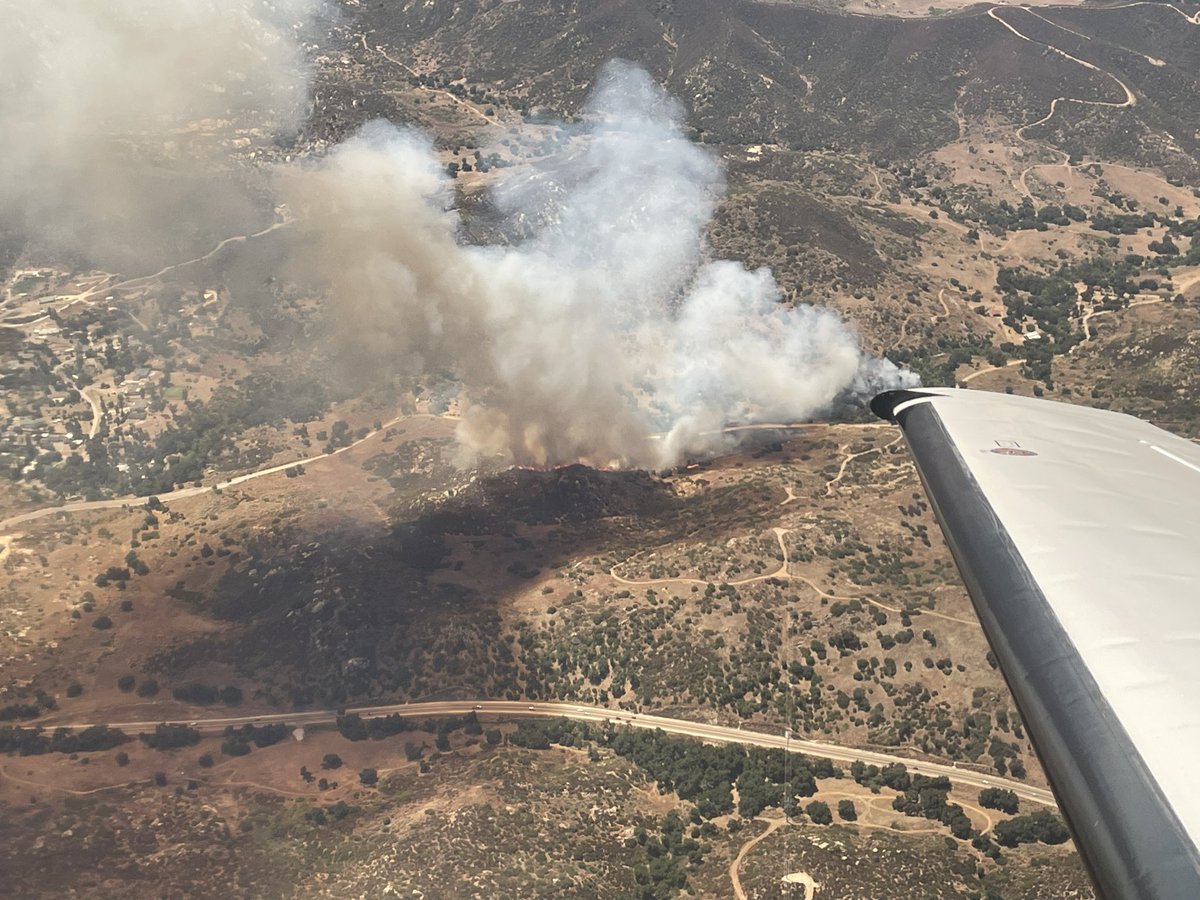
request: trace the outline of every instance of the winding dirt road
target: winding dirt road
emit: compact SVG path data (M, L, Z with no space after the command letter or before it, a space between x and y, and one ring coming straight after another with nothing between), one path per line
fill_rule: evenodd
M80 389L80 395L90 406L93 414L88 433L88 438L95 438L99 431L104 417L102 406L98 395L95 388L89 386ZM4 524L0 522L0 527Z
M1177 13L1189 23L1193 25L1200 25L1200 12L1190 16L1178 8L1170 4L1157 2L1152 2L1152 0L1139 0L1135 2L1106 7L1102 8L1105 10L1124 9L1142 6L1149 6L1159 9L1165 8Z
M786 820L777 818L761 818L757 821L765 821L769 824L764 832L748 841L742 846L734 860L730 863L729 874L737 900L748 900L740 882L739 871L746 856L757 844L768 837L786 823ZM807 894L805 900L809 900Z
M422 85L422 89L435 94L443 95L454 103L474 114L485 124L495 127L505 127L500 123L480 110L472 103L447 90ZM389 55L381 46L371 46L365 34L360 33L358 36L364 51L376 53L393 65L414 77L419 76L418 72L413 68Z
M1090 342L1094 337L1091 331L1090 324L1091 320L1097 317L1115 312L1115 310L1107 309L1102 310L1093 310L1084 315L1081 321L1081 328L1084 335L1082 343ZM1157 304L1162 302L1164 298L1156 297L1156 298L1130 302L1124 309L1130 309L1142 306ZM1199 275L1197 280L1200 280Z
M1002 370L1011 367L1019 365L1026 361L1020 358L1007 360L1003 366L991 366L981 369L966 376L961 381L965 384L983 375Z
M807 576L791 573L789 553L783 537L794 529L774 527L773 531L778 541L783 557L780 567L772 572L726 583L732 587L773 579L796 581L804 583L820 597L832 601L849 602L857 600L896 615L902 615L904 610L882 603L868 596L842 596L828 593ZM635 558L631 557L609 568L609 576L619 583L630 587L648 587L670 583L708 586L718 580L683 577L670 577L635 580L618 575L615 569ZM927 609L911 610L918 615L938 618L975 628L980 627L978 622Z
M168 273L210 259L230 244L244 242L288 226L292 223L286 217L257 232L229 237L222 240L206 253L198 257L170 265L148 275L138 276L115 283L109 283L112 276L88 289L74 295L63 295L62 299L69 303L88 298L103 292L112 292L142 285L156 280ZM125 312L144 330L150 330L135 316L127 311Z
M685 577L671 577L635 580L625 578L616 573L616 569L634 558L634 556L610 567L609 576L619 583L628 586L650 586L671 583L702 585L706 586L718 579L704 579ZM723 582L732 587L736 587L773 578L792 578L788 572L789 556L783 536L792 529L775 527L771 529L776 535L783 557L783 561L778 569L773 572L733 581Z
M848 454L843 460L835 477L826 483L826 496L832 496L834 487L840 483L845 474L847 467L853 460L875 453L880 453L898 443L904 438L902 434L881 447L874 447L852 454Z
M1115 108L1129 108L1137 105L1137 99L1131 88L1113 74L1054 45L1027 36L999 15L997 11L1009 7L994 6L987 11L987 15L1021 40L1042 46L1062 57L1110 79L1118 85L1126 97L1122 102L1097 100L1087 100L1069 97L1057 97L1052 100L1049 112L1042 118L1017 129L1016 136L1025 141L1024 131L1045 123L1054 115L1060 102ZM1023 7L1017 7L1052 25L1057 24Z

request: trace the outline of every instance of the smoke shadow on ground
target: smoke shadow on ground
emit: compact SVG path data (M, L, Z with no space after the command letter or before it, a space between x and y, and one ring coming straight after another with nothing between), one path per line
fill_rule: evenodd
M275 700L299 707L312 704L325 707L385 698L416 699L443 696L522 697L525 683L511 639L500 636L521 615L512 608L538 584L537 578L596 557L615 558L684 539L716 543L760 527L768 506L779 503L777 496L747 505L745 492L718 487L684 499L668 480L640 471L604 471L574 465L552 470L511 469L481 478L452 497L415 506L393 526L361 523L326 532L285 531L258 539L209 595L176 595L196 612L232 627L157 654L146 666L172 682L185 681L193 667L225 664L253 677ZM547 607L575 590L572 581L556 579ZM787 444L784 454L803 452L804 439ZM754 455L776 456L771 447Z

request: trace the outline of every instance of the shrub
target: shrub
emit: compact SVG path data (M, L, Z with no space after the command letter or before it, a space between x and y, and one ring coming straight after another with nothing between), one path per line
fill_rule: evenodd
M206 705L216 702L218 695L218 690L214 686L198 683L190 683L177 688L173 692L174 698L179 701L198 705Z
M140 738L148 747L158 750L168 750L188 746L192 746L199 742L201 736L197 730L187 725L181 724L163 723L156 726L154 734L140 734Z
M220 689L219 694L222 703L233 706L240 705L243 699L243 693L240 687L232 686L225 686Z
M249 743L239 737L230 737L223 742L221 748L221 752L227 756L238 757L248 755L251 751L251 747Z

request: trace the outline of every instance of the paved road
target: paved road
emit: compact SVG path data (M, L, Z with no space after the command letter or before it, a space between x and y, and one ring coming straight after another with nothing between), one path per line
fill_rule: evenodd
M405 416L397 416L357 441L330 452L291 461L248 473L211 485L181 488L155 495L161 501L168 502L195 496L215 490L222 490L239 485L251 480L283 472L295 466L307 466L348 451L367 441L403 420ZM121 508L127 506L142 506L149 500L149 496L127 496L94 501L81 501L37 509L16 515L0 521L0 532L22 523L56 514ZM434 417L417 414L408 418Z
M167 502L191 497L214 490L222 490L258 478L282 472L296 465L306 466L345 452L358 446L407 418L431 418L454 419L458 417L448 414L437 415L419 413L409 416L397 416L362 438L332 452L295 460L248 473L211 485L181 488L156 495L161 501ZM31 510L0 520L0 534L17 525L60 513L66 514L144 505L149 496L125 496L93 501L79 501ZM729 433L754 430L800 430L823 427L847 427L868 428L891 427L882 423L766 423L731 425L706 434ZM651 435L651 439L658 439L663 435ZM95 417L92 426L97 427Z
M901 762L911 772L929 776L948 776L956 784L978 787L1002 787L1013 791L1022 799L1049 806L1056 805L1052 792L1016 781L943 764L917 761L901 756L779 735L613 709L560 702L541 702L478 700L457 700L364 707L348 710L367 718L390 715L418 718L462 715L473 711L482 716L561 717L600 724L607 722L641 728L660 729L669 734L692 737L715 743L731 743L780 748L846 763L857 761L882 766ZM291 725L331 724L337 720L336 710L320 710L284 713L196 719L187 722L205 734L219 734L228 726L284 722ZM107 723L112 727L131 733L153 729L162 720ZM60 727L81 730L94 724L45 722L48 728Z

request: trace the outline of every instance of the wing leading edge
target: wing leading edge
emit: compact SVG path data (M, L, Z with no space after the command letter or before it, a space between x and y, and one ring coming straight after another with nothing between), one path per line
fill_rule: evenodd
M1047 401L973 391L889 391L872 402L875 413L900 425L978 615L1093 878L1106 897L1200 898L1200 781L1192 767L1200 752L1200 469L1200 447L1130 416Z

